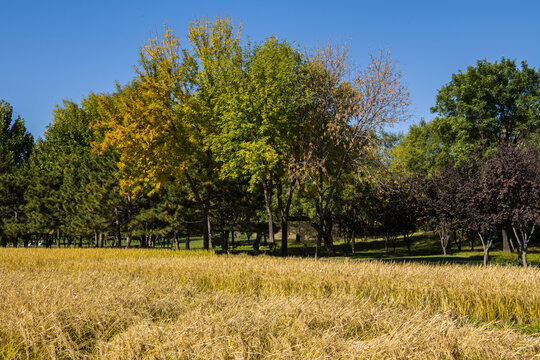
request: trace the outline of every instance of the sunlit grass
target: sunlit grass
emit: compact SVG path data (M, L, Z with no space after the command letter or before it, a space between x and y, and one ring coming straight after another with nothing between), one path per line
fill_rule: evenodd
M408 264L346 261L317 261L310 259L282 259L270 257L222 256L202 251L67 249L2 249L0 255L0 358L63 358L142 359L199 358L204 359L331 358L520 359L530 359L540 353L540 340L532 333L540 323L540 269L496 266L485 268L472 266Z

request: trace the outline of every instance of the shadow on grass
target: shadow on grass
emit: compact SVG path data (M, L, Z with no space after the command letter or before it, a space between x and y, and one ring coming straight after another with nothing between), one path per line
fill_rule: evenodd
M453 256L419 256L415 257L406 257L384 258L379 259L384 262L407 263L413 263L436 264L479 264L483 263L483 256L473 256L469 257Z
M410 238L411 253L408 252L407 245L402 238L396 239L394 253L392 244L386 252L384 240L379 238L358 239L355 244L355 253L351 253L351 245L336 239L334 255L329 254L323 245L320 250L320 259L341 260L348 259L356 261L368 261L373 260L398 263L449 264L479 265L483 264L483 252L478 248L474 251L469 250L468 242L463 244L463 251L459 251L455 244L449 251L449 255L443 256L438 235L431 232L413 234ZM262 244L258 253L254 253L251 241L241 240L230 247L228 254L244 254L253 256L261 255L281 257L280 241L272 250ZM288 249L288 257L315 258L315 241L300 242L290 239ZM501 249L495 248L490 255L490 264L507 265L517 265L517 255L513 253L502 253ZM540 253L538 247L535 243L529 252L529 264L534 267L540 266ZM226 254L216 247L216 254Z

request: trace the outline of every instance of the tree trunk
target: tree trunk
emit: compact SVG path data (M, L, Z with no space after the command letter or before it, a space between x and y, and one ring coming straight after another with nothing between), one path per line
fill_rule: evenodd
M447 224L441 224L440 228L439 229L439 235L444 256L448 255L447 254L448 247L450 240L450 235L451 237L449 230L446 225Z
M484 267L486 267L489 259L489 252L492 245L493 239L491 235L489 234L485 235L480 232L478 232L479 237L482 243L482 244L484 251Z
M211 235L211 224L209 214L209 210L207 204L203 204L202 206L203 216L203 248L208 251L210 247L210 243L212 242Z
M127 210L127 216L126 223L127 229L126 234L127 232L126 239L126 244L125 249L129 249L131 245L131 233L132 231L130 223L131 223L131 207L132 203L131 200L131 195L127 194L127 205L128 203Z
M284 215L283 217L282 215L281 229L282 233L281 246L281 255L284 257L288 256L288 221L286 217L288 215Z
M345 242L345 247L344 252L345 256L346 256L350 255L351 239L349 232L344 235L342 234L339 236L343 237L343 238Z
M521 246L518 245L516 249L517 249L517 253L518 261L518 266L524 265L523 264L522 259L523 253L522 255L522 250Z
M529 234L524 227L520 226L519 229L519 234L515 226L512 226L516 239L518 243L518 257L521 253L522 262L524 267L526 268L528 267L527 256L528 243L532 237L535 230L535 225L533 225Z
M403 238L407 246L408 254L408 256L411 256L411 246L410 239L406 233L403 233Z
M117 247L121 247L121 233L120 228L119 211L118 207L115 207L115 242L114 246Z
M510 247L510 251L513 252L517 249L515 247L511 236L509 236L508 239Z
M335 255L335 248L333 242L333 237L332 233L333 229L333 221L331 217L327 216L326 218L324 231L323 232L323 236L325 248L328 253L331 257Z
M194 194L197 201L202 211L203 215L202 229L203 231L203 248L208 251L211 243L213 248L214 244L212 240L212 231L209 213L210 204L203 196L196 185L194 181L191 177L187 171L185 174L189 184L191 190Z
M293 179L289 187L289 191L284 206L282 198L282 185L280 181L278 184L278 206L280 211L281 219L281 229L282 233L281 246L281 255L285 257L288 255L288 220L292 199L294 192L294 187L297 179Z
M516 239L517 245L518 265L522 265L525 266L525 264L523 261L523 252L524 248L522 239L518 233L515 227L513 226L512 228Z
M228 254L229 233L229 232L230 231L223 231L222 234L222 249L225 254Z
M318 220L317 232L316 245L315 257L317 260L320 256L320 249L322 245L323 232L324 222L321 214L320 213L320 209L318 205L318 209L317 209L319 213Z
M461 251L462 249L462 237L457 235L459 234L458 233L455 229L452 233L454 238L454 241L457 247L458 251Z
M142 248L146 248L147 246L147 235L143 233L140 237L140 247Z
M173 234L174 250L177 251L179 250L179 246L178 235L176 230L174 230Z
M319 190L318 201L316 205L316 212L318 220L317 229L316 247L315 256L317 260L320 256L320 249L322 244L324 227L324 216L325 218L324 209L324 199L321 190ZM319 175L322 176L322 174Z
M355 232L353 229L351 236L351 252L354 256L355 250Z
M259 251L260 242L261 238L261 234L262 233L258 232L256 233L256 237L253 243L253 246L254 254L257 255Z
M269 240L268 240L271 251L275 244L273 224L272 205L272 196L273 194L271 180L263 180L263 186L265 201L265 205L267 213L268 219L268 234Z
M511 252L508 236L506 229L503 229L502 231L502 235L503 251L506 252Z

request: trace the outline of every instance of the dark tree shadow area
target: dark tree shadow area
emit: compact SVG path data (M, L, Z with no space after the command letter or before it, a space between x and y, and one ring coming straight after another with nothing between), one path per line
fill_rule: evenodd
M320 258L328 260L342 260L346 259L360 261L380 260L385 262L404 263L480 265L483 261L483 251L479 241L473 242L474 249L472 251L470 242L462 242L460 251L456 242L451 245L447 256L443 255L438 236L432 232L419 232L410 236L411 251L409 255L407 245L402 237L395 238L395 250L391 243L386 251L384 239L373 237L364 238L356 240L353 254L351 250L351 244L339 239L335 239L335 254L331 257L323 247L320 253ZM236 241L235 246L229 248L228 254L238 254L275 256L280 257L279 240L273 249L263 245L257 253L253 251L251 242L246 240ZM290 238L288 252L290 257L315 258L315 241L306 241L298 242ZM490 254L490 263L496 264L513 265L518 265L516 252L502 252L502 244L496 243ZM540 266L540 248L537 241L531 244L528 258L531 266ZM216 247L216 253L225 255L226 253Z

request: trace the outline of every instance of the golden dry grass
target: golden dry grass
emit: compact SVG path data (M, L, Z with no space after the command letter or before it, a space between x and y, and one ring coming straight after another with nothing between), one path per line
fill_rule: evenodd
M67 359L97 358L102 359L475 359L540 359L540 339L536 336L526 335L505 324L536 325L540 323L540 270L493 266L488 268L405 264L339 262L240 256L223 257L201 252L178 252L142 250L2 249L0 253L0 359L52 358Z

